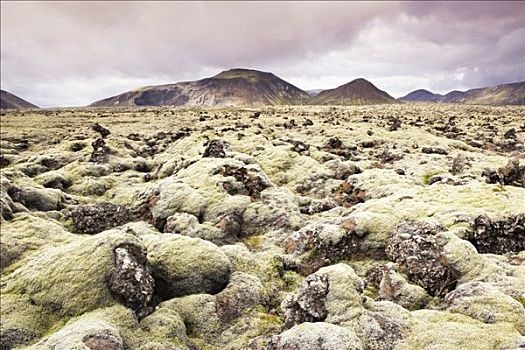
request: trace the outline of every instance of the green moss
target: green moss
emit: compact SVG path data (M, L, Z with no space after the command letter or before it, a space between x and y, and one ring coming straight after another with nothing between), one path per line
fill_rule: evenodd
M87 238L79 235L75 242L47 249L38 255L26 261L24 265L12 273L3 278L2 295L9 294L22 300L28 300L21 307L2 309L3 319L17 320L31 310L38 308L38 314L47 315L45 319L36 318L30 322L35 329L46 330L54 323L45 320L63 317L65 321L70 318L98 308L114 305L116 302L106 284L106 278L114 266L114 248L122 244L141 245L137 237L114 230Z
M243 243L252 250L258 250L262 247L263 241L264 238L261 236L251 236L243 240Z
M432 177L441 173L440 171L429 171L431 172L424 173L422 177L422 182L424 185L428 185L430 180Z
M431 349L436 349L453 350L457 349L472 350L490 350L502 348L514 348L521 335L512 325L507 323L489 324L485 324L468 317L456 314L425 310L420 310L412 313L418 320L405 339L401 340L396 346L396 350Z

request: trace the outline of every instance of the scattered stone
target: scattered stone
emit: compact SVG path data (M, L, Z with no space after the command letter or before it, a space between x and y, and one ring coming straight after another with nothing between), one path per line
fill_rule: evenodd
M102 126L98 123L96 123L92 126L92 130L99 133L100 134L102 138L104 138L110 134L111 132L106 128Z
M481 215L475 218L471 224L471 228L467 231L467 239L475 246L479 253L505 254L511 252L519 252L525 249L525 214L517 214L519 215L505 217L500 219L492 219L486 215Z
M356 205L356 204L365 202L366 198L366 192L356 187L348 181L344 181L334 192L333 196L334 200L338 203L338 205L342 206L346 208Z
M445 155L449 153L445 150L445 149L437 147L422 147L421 151L425 154L434 154Z
M211 140L204 144L204 146L206 146L203 156L204 157L224 158L226 156L225 149L226 145L224 141L220 140Z
M419 222L407 221L398 225L387 246L386 253L391 260L399 265L401 272L406 273L410 280L416 283L425 289L432 295L443 295L454 288L456 284L457 274L451 267L447 265L443 256L443 248L438 243L436 237L437 234L444 231L443 227L437 225L424 222Z
M93 151L91 155L89 160L90 162L99 163L106 163L108 160L110 152L110 147L106 146L105 141L101 138L99 138L92 143Z
M74 232L88 234L95 234L114 227L119 226L134 220L136 218L128 206L124 205L118 205L106 202L103 202L91 205L80 205L65 211L64 216L68 219L72 219L72 229Z
M307 276L297 293L289 296L282 302L281 307L284 311L285 322L285 326L289 328L296 324L299 324L305 322L316 322L323 321L327 316L327 311L325 307L325 299L328 292L328 277L323 274L314 274Z
M499 183L503 185L509 185L521 187L525 187L525 165L520 165L519 159L511 159L507 165L498 169L499 170L486 169L483 171L482 176L486 177L486 183Z
M462 173L467 165L468 165L468 161L464 155L460 153L454 159L452 163L452 167L451 167L450 171L453 175L457 175Z
M414 310L423 308L427 305L431 298L429 294L420 286L411 284L401 275L395 271L394 264L388 263L382 267L382 277L380 281L378 295L379 299L392 301L409 310Z
M262 172L258 166L251 166L239 167L226 165L219 171L224 176L231 176L235 178L235 180L241 183L242 187L240 188L234 184L228 183L224 183L223 186L230 195L234 195L238 194L247 195L251 197L258 198L263 190L271 186L270 182Z
M515 140L517 139L516 130L513 128L512 128L508 130L504 133L504 138L507 139L511 139Z

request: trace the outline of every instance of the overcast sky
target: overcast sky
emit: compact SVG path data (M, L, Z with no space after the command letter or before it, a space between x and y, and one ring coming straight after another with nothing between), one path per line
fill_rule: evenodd
M1 87L40 106L69 106L84 105L140 86L200 79L234 67L251 68L272 72L302 89L333 88L359 77L364 77L397 98L415 89L423 88L440 93L525 80L525 2L296 2L187 2L2 2L1 7Z

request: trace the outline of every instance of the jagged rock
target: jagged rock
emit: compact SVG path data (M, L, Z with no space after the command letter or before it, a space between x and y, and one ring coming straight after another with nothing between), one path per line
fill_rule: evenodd
M283 310L285 321L285 326L288 327L304 322L314 322L323 321L332 322L336 320L344 319L344 314L348 311L355 307L361 307L362 299L360 295L364 287L364 283L355 273L351 267L345 264L337 264L322 268L314 274L310 275L305 279L296 293L288 295L280 305Z
M300 258L297 269L301 274L306 275L314 272L319 268L335 261L352 259L354 255L359 255L368 250L363 245L363 240L364 232L358 230L355 222L350 217L339 222L329 223L315 223L306 226L288 236L284 242L284 247L286 252ZM372 255L371 250L366 253Z
M420 286L411 284L401 275L395 271L394 264L390 263L382 266L382 276L379 285L378 297L383 300L388 300L396 303L407 309L412 310L423 308L427 305L431 298L427 292Z
M152 310L151 304L155 283L149 271L146 255L139 247L131 245L123 245L114 249L115 259L115 268L111 271L109 276L108 285L113 295L118 299L126 306L136 311L138 317L142 318ZM102 339L96 343L104 342Z
M72 230L78 233L95 234L114 227L120 226L136 219L136 217L128 206L124 205L118 205L106 202L103 202L91 205L81 205L65 211L64 216L72 222Z
M457 277L455 272L451 267L447 265L443 256L443 247L439 245L435 235L445 230L440 226L424 222L409 222L399 224L391 238L386 249L386 253L391 260L399 265L401 271L407 274L410 280L416 283L427 290L432 295L443 295L455 287Z
M238 168L233 166L226 165L218 171L224 176L231 176L242 185L227 182L223 183L224 189L231 195L235 195L239 194L243 195L247 195L251 197L258 198L263 190L271 186L269 179L265 175L257 165L250 165Z
M333 197L336 202L341 206L347 208L352 206L356 204L364 202L366 199L366 195L365 191L355 187L352 183L348 181L344 181L337 189L335 189Z
M105 141L101 138L99 138L92 143L93 150L91 155L89 161L95 163L105 163L108 161L109 155L111 152L110 148L106 145Z
M518 214L518 215L506 217L498 219L492 219L486 215L481 215L474 218L470 228L467 232L466 238L473 244L480 253L487 253L502 254L510 252L519 252L525 249L525 214Z
M307 276L296 294L285 299L280 307L283 309L287 327L288 327L305 322L314 322L323 321L327 316L327 311L325 305L325 301L328 290L328 277L325 275L319 274Z
M483 171L482 176L486 177L486 183L499 183L503 185L509 185L521 187L525 187L525 165L520 165L519 159L511 159L506 166L498 168L497 170L489 169L488 168Z
M226 144L224 141L220 140L211 140L205 144L206 148L204 152L203 157L205 157L224 158L226 155L225 150Z
M96 123L92 126L92 130L100 134L102 138L104 138L110 134L111 132L106 128L102 126L98 123Z

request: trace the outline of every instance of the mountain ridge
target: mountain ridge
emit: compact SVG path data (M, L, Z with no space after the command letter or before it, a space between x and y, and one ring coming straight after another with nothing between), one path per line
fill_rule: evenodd
M39 108L39 107L5 90L0 90L0 109L10 109L31 108Z
M465 91L453 90L444 95L435 94L427 90L421 89L413 91L398 100L409 102L427 102L450 103L470 104L493 105L525 105L525 81L518 82L501 84L493 86L476 88L470 89Z

